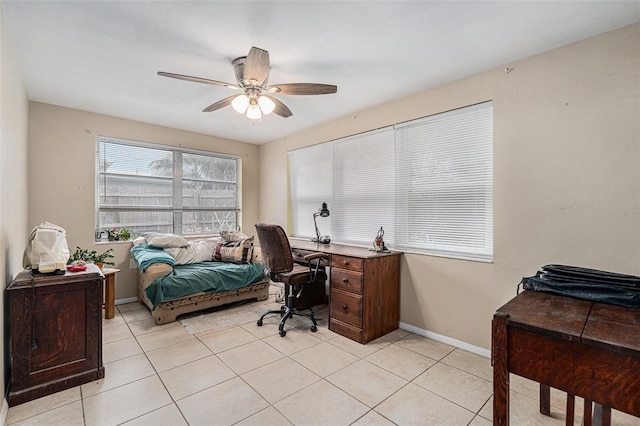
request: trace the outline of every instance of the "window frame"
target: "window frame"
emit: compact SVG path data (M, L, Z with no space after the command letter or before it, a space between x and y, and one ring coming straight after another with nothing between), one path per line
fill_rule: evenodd
M99 135L95 137L95 217L96 241L102 240L100 231L105 231L110 228L112 224L102 224L100 218L100 212L148 212L171 213L171 233L193 237L219 235L219 232L191 233L184 234L184 226L183 219L185 213L206 212L228 212L234 214L235 225L232 229L238 229L241 211L240 188L240 156L187 148L124 139ZM172 188L171 203L164 205L123 205L103 203L101 190L100 180L106 178L107 174L102 169L100 148L101 144L109 144L135 148L141 148L170 153L172 160L172 171L171 176L140 176L115 173L111 176L135 177L134 180L169 181ZM183 197L183 183L194 181L200 181L212 183L222 183L235 186L235 207L214 207L185 205ZM226 160L233 160L235 164L235 181L223 181L219 179L203 179L195 177L185 177L182 168L184 154L189 154ZM116 228L123 228L119 224Z

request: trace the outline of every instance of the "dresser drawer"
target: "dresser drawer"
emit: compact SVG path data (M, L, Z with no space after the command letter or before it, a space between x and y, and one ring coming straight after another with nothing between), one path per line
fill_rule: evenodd
M331 270L331 288L343 290L358 294L362 294L363 282L363 274L359 272L355 272L343 269L335 268Z
M358 328L362 328L362 296L357 295L332 289L330 301L330 317Z
M364 271L364 259L360 258L346 256L336 255L335 254L331 256L331 267L347 269L355 271Z

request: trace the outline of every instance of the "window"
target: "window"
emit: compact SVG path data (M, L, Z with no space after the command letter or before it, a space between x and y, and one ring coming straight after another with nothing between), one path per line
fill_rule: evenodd
M389 128L343 139L334 143L327 143L289 152L291 211L294 235L308 238L315 237L313 215L325 201L329 204L330 218L317 218L319 228L322 234L339 235L341 242L362 243L361 237L370 233L368 227L373 221L386 229L391 228L394 208L394 191L393 168L388 165L393 156L393 131Z
M292 206L291 213L291 219L295 235L308 237L315 236L315 230L312 216L324 202L332 201L333 183L333 165L332 146L328 144L322 144L301 150L289 154L290 184L290 190ZM330 223L324 218L319 218L319 228L326 234L331 234Z
M429 253L491 260L493 253L493 217L492 106L490 102L444 113L396 126L396 232L396 246L404 250L423 250Z
M386 245L399 250L483 260L493 260L493 141L492 102L476 105L294 151L289 152L290 184L293 236L307 238L315 236L312 214L326 201L332 214L327 218L317 218L322 232L331 235L333 241L356 244L371 245L380 227L384 228Z
M216 234L221 231L237 229L239 208L237 181L238 157L140 143L104 137L97 137L97 230L105 230L113 228L126 228L134 233L151 230L182 235Z

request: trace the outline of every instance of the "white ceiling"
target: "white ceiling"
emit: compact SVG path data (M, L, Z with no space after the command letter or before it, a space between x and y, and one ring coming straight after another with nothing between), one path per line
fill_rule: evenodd
M386 102L610 30L640 21L640 1L252 1L48 1L2 0L28 99L258 144L280 138L320 124ZM338 85L338 94L315 96L278 96L294 113L287 119L272 114L255 123L228 107L208 114L201 109L232 94L231 89L156 76L158 70L235 83L231 60L247 54L252 45L270 51L272 84L306 82Z

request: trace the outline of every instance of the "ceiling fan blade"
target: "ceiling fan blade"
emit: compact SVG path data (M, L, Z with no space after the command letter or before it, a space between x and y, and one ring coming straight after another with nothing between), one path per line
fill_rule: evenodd
M289 117L293 115L290 109L283 103L277 99L271 96L264 94L260 95L263 96L269 99L275 103L275 107L273 111L273 113L285 118Z
M258 86L262 86L268 78L270 67L269 55L268 51L256 47L252 47L246 58L244 65L244 79L250 81L254 79Z
M203 112L211 112L220 109L229 105L230 105L235 98L243 95L235 95L228 97L214 103L210 105L203 110Z
M160 71L156 74L163 76L177 79L182 80L213 85L224 86L235 89L241 89L236 85L232 84L218 81L185 75L165 72Z
M290 83L288 84L280 84L271 86L267 91L271 93L276 93L288 95L311 95L332 94L337 92L337 86L325 84L305 83Z

